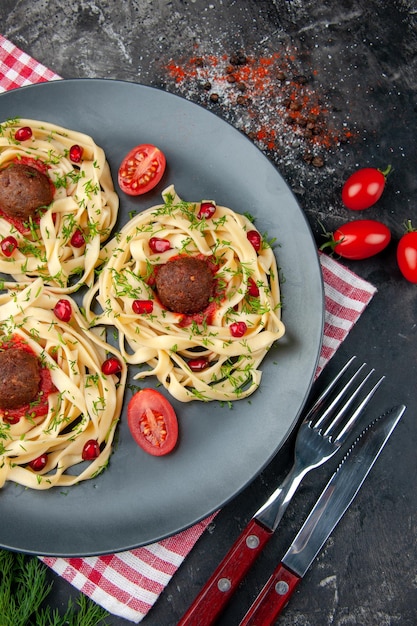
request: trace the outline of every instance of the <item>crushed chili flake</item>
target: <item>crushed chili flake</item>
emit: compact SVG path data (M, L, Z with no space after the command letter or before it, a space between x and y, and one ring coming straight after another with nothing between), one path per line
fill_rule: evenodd
M325 164L325 153L350 139L352 135L345 125L338 129L331 114L331 108L319 85L314 85L318 71L312 68L308 77L299 71L295 52L286 48L279 52L251 56L241 51L222 55L198 55L170 61L166 67L173 88L185 97L216 111L234 126L248 135L260 149L273 152L275 161L284 161L296 154L301 162L320 168Z

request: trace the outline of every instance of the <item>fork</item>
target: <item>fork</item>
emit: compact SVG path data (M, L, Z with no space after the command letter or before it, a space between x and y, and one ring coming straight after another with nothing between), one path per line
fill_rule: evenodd
M293 466L281 484L253 516L180 621L177 626L208 626L214 622L276 529L300 483L307 473L323 464L337 452L346 440L366 407L385 377L383 375L365 394L365 387L375 370L371 369L367 376L360 378L367 363L361 364L347 380L342 379L355 360L355 355L344 366L331 381L304 415L296 436ZM365 396L357 403L363 391Z

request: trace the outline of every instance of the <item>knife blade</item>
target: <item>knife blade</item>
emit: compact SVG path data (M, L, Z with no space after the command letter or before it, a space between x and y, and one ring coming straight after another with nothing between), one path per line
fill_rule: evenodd
M330 479L305 522L279 564L238 626L270 626L279 615L288 602L291 596L328 538L354 499L406 409L405 405L400 405L391 409L373 421L355 440Z

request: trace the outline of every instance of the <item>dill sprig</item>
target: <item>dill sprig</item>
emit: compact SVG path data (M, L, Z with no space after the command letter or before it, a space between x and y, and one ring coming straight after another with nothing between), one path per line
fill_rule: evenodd
M37 558L0 549L0 626L80 626L106 626L105 618L110 614L81 593L75 604L70 599L64 614L60 614L58 610L52 610L50 606L44 606L44 602L52 590L53 584L47 581L47 567Z

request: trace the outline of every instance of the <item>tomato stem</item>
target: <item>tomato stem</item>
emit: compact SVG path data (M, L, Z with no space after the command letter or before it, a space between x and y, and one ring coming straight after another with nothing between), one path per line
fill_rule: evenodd
M322 244L319 248L320 251L326 251L330 248L330 253L334 253L335 247L343 240L335 240L334 235L334 233L327 231L326 230L323 224L319 219L318 222L323 231L323 237L327 237L327 241Z
M379 170L385 178L386 179L391 172L392 171L392 167L390 163L385 170L383 170L379 169Z
M404 222L404 226L406 233L415 232L417 232L417 228L414 228L410 219L409 219Z
M321 245L319 248L320 251L327 251L329 248L331 253L333 253L338 242L336 242L336 241L331 233L328 234L331 238Z

